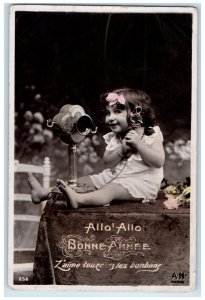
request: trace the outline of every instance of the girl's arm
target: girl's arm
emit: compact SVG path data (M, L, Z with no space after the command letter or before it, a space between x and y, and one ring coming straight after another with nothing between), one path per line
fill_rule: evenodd
M121 145L115 149L113 150L106 150L103 157L104 161L106 165L106 166L111 168L117 165L131 149L130 147L126 145L126 141L124 140L123 140Z
M155 140L154 141L151 146L145 145L145 144L140 138L138 134L133 130L132 130L125 137L127 145L131 147L133 151L137 151L140 155L143 161L147 164L152 167L159 168L163 166L165 159L165 155L163 145L161 140L159 136L156 136Z

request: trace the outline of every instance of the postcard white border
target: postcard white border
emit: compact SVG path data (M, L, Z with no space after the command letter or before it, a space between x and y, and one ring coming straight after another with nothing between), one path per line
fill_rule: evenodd
M192 184L192 193L196 200L196 175L197 153L196 149L197 137L197 125L196 121L197 113L197 42L198 35L197 26L197 7L183 6L147 6L124 6L126 5L118 6L116 5L112 6L84 5L80 4L70 5L33 5L27 4L23 5L15 4L10 5L10 30L9 65L9 139L10 143L9 148L9 222L8 226L9 232L9 237L8 245L9 253L8 278L9 286L14 289L28 291L26 290L69 291L73 291L77 292L82 291L127 291L132 292L141 291L145 292L149 291L154 292L186 292L195 290L196 278L196 201L192 201L192 205L190 211L190 218L191 222L190 227L190 285L185 287L181 286L89 286L84 286L76 285L72 286L46 285L13 285L13 272L12 268L13 252L14 247L13 242L14 226L14 219L11 223L11 218L14 214L13 204L12 202L14 191L14 170L13 166L14 158L14 152L10 142L14 140L14 93L15 87L14 66L15 44L14 40L15 32L15 11L22 11L49 12L80 12L84 13L88 12L95 13L110 13L108 12L122 13L192 13L193 17L192 59L192 116L191 120L192 124L191 132L192 154L191 174Z

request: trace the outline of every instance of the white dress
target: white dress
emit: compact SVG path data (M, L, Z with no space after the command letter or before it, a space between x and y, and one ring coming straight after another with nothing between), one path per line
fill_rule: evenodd
M156 199L163 177L163 167L157 168L151 167L144 163L144 162L138 152L137 154L133 154L127 159L122 161L113 168L109 168L98 174L90 175L91 180L97 189L101 188L101 187L110 182L118 184L126 188L133 197L137 198L152 199ZM103 136L107 145L106 148L107 151L116 149L122 143L116 137L116 133L110 132ZM163 142L163 136L160 127L156 126L153 128L155 132L151 136L144 135L142 139L147 146L151 145L156 137L159 136Z

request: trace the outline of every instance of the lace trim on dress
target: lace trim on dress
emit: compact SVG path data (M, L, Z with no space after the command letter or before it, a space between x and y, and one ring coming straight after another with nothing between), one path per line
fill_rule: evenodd
M112 132L108 132L110 133L105 134L103 137L105 141L106 145L107 143L106 150L111 151L116 149L121 144L120 139L119 141L116 137L116 134Z

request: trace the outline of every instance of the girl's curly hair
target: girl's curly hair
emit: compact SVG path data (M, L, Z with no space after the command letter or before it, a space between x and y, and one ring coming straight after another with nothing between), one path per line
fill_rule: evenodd
M119 89L116 89L110 92L114 93L118 93L116 94L121 95L125 98L125 108L127 110L128 114L128 124L129 122L129 114L134 111L135 107L139 105L142 109L142 112L141 112L143 124L141 125L148 129L150 127L154 127L156 119L154 109L152 105L152 101L148 94L147 95L144 91L131 89L132 88L123 88ZM106 99L106 98L109 93L105 93L100 96L100 97L104 104L107 104ZM122 109L122 104L117 103L117 106L121 106Z

